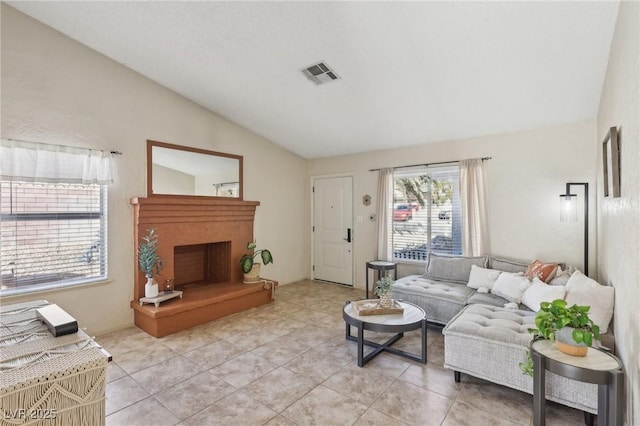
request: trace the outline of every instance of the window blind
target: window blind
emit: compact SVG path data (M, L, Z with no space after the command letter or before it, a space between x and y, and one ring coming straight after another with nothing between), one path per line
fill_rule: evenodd
M110 154L103 151L31 142L1 139L0 144L0 295L9 295L104 280L107 276L107 183L112 182Z
M429 252L445 254L461 254L461 212L459 190L459 164L442 164L398 169L394 170L394 201L392 209L392 223L389 238L392 242L394 260L425 262Z
M0 271L2 295L15 294L38 290L102 280L107 278L107 217L106 186L97 184L78 184L37 182L1 181L0 186Z

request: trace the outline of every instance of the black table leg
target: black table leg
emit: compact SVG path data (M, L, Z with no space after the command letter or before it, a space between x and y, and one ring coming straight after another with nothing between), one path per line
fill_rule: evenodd
M533 426L544 426L546 421L545 416L546 407L545 400L545 369L542 364L542 357L531 350L531 357L534 365L533 380Z
M364 365L364 348L363 350L364 344L364 329L362 325L357 327L358 332L357 343L358 366L361 367Z

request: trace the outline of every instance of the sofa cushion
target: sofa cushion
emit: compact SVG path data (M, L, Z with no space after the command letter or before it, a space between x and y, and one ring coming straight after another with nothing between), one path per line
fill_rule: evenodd
M501 297L491 293L484 293L476 292L467 299L467 304L484 304L499 307L504 307L509 301ZM526 307L523 308L526 309Z
M565 295L565 287L560 285L549 285L542 281L538 278L534 278L530 286L525 291L522 297L522 303L528 308L535 312L540 311L540 302L551 302L557 299L564 299Z
M484 268L486 267L487 257L485 256L472 257L456 256L449 256L429 253L426 269L425 278L436 280L446 281L465 284L468 282L471 270L471 266L474 265Z
M403 300L418 305L424 309L429 321L445 324L465 306L468 297L475 291L465 285L443 281L432 280L416 275L412 275L400 279L395 282L392 287L392 297L397 300Z
M475 265L471 265L471 270L467 286L474 289L478 289L481 287L485 287L491 289L498 278L501 272L502 271L497 270L482 268Z
M522 295L529 286L530 282L527 277L523 276L522 274L518 274L503 272L498 278L491 290L492 293L496 295L504 298L513 303L520 304L522 299Z
M596 281L586 276L581 271L576 271L572 275L566 285L566 295L565 300L570 305L576 304L590 306L589 316L600 329L600 333L606 333L613 314L614 306L614 288L610 286L603 286Z
M512 260L490 256L488 259L488 268L499 270L505 272L517 273L521 272L524 273L529 266L529 262L517 260Z
M545 283L549 283L555 276L558 269L558 265L554 263L544 263L537 259L531 262L531 263L525 272L525 274L529 279L538 278Z

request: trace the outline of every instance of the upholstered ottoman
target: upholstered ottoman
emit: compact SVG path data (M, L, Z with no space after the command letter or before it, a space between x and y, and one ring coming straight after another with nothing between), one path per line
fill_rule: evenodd
M445 349L444 367L454 370L457 382L461 372L531 394L533 393L533 378L523 374L519 367L519 363L525 361L528 347L533 335L527 329L534 326L535 312L510 309L488 305L476 304L467 306L454 317L443 330ZM597 413L597 385L584 383L562 377L550 372L546 372L546 399L591 413Z
M466 304L468 298L476 291L464 284L445 281L434 280L415 275L412 275L396 281L392 288L392 297L396 300L401 300L415 304L423 308L426 312L428 321L443 324L447 324Z

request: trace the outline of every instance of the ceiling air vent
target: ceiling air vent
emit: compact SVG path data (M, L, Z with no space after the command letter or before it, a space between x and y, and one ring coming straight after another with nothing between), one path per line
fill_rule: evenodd
M302 73L311 81L318 85L330 82L341 78L328 66L324 62L320 62L310 66L302 70Z

